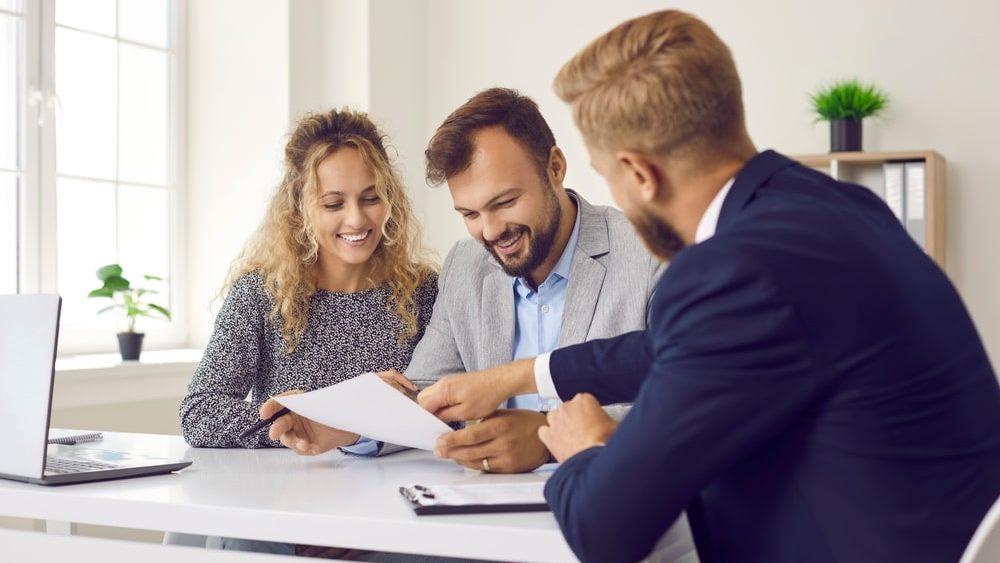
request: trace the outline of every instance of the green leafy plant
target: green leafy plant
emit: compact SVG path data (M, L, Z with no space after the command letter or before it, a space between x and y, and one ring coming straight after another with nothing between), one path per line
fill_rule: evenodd
M889 100L885 93L872 84L862 84L856 79L849 79L836 82L820 89L810 96L814 110L818 116L817 120L858 119L877 115L887 107Z
M127 321L127 332L135 333L135 324L138 317L161 317L169 320L171 316L169 310L162 306L148 301L148 296L159 293L155 290L144 287L133 287L130 281L122 276L123 268L117 264L109 264L98 269L96 275L103 285L87 294L91 298L109 298L114 302L98 312L103 313L116 310L123 311ZM151 275L143 275L145 281L162 281L162 278Z

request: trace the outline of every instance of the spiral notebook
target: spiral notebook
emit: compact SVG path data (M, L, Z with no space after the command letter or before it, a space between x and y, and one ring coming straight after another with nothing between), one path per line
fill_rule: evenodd
M413 510L418 515L546 511L550 510L544 497L544 481L524 483L491 483L460 485L442 485L428 486L413 484L402 486L399 490L402 496L411 503Z
M94 432L82 433L74 431L63 431L50 429L48 436L48 444L52 444L75 445L79 443L104 440L102 432Z

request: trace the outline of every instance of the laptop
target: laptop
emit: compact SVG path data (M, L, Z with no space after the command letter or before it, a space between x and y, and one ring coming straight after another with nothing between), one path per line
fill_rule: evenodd
M61 301L59 295L0 295L0 395L3 399L4 436L0 464L0 478L46 485L59 485L173 472L189 466L191 461L161 459L125 452L70 445L48 445L48 436Z

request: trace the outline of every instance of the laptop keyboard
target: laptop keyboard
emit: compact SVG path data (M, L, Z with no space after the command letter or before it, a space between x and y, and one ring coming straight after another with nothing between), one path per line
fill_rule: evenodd
M46 471L51 473L64 474L79 473L110 469L115 469L122 466L114 464L88 460L83 460L48 456L46 462Z

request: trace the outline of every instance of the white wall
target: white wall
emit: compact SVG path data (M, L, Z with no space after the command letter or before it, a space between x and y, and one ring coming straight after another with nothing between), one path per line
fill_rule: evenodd
M371 74L369 110L391 139L391 143L398 153L397 164L403 179L413 195L415 211L423 218L425 214L425 202L418 192L424 185L424 151L428 137L426 130L426 110L428 89L427 30L427 6L425 2L413 2L409 0L373 0L371 4L370 70Z
M289 59L290 75L286 84L290 97L289 127L307 112L322 112L336 107L349 106L364 110L368 109L371 76L369 28L369 4L367 0L326 1L322 0L294 0L289 3L289 36L290 46Z
M304 111L349 105L368 110L391 136L423 223L427 244L441 255L465 232L445 189L424 186L422 148L443 117L479 90L494 85L514 86L538 101L569 160L568 184L596 203L611 203L605 187L591 170L568 109L553 95L550 82L561 65L587 42L624 19L664 7L660 1L574 2L569 0L482 2L455 0L297 0L244 2L215 0L191 3L189 18L189 186L192 346L202 346L212 327L206 304L221 284L227 265L260 218L267 194L279 178L282 141L292 121ZM750 4L721 0L678 0L670 6L691 11L712 25L733 51L743 79L750 132L759 148L774 148L787 153L825 152L828 129L809 114L807 93L829 80L851 76L878 83L893 99L886 116L866 123L866 150L935 149L948 160L947 270L964 297L994 359L1000 357L1000 301L992 293L1000 284L1000 264L994 215L1000 208L1000 191L993 186L1000 173L1000 160L988 153L1000 123L993 99L1000 90L1000 37L993 34L994 22L1000 21L1000 5L972 0L928 2L842 0L835 9L794 0L764 0Z
M944 2L843 0L834 6L791 0L765 0L749 3L726 0L674 0L669 7L690 11L710 24L733 51L743 81L749 128L758 148L773 148L788 153L827 152L829 134L825 124L813 124L806 93L833 79L855 76L877 83L891 95L892 105L884 118L865 123L866 150L933 149L945 156L948 166L947 271L962 293L996 366L1000 366L1000 263L1000 225L996 219L1000 211L1000 159L994 154L1000 118L996 100L1000 90L1000 37L994 32L1000 17L1000 4L975 0ZM587 157L567 109L552 93L551 81L562 64L589 41L625 19L666 7L659 1L575 2L571 0L483 2L430 0L428 15L428 136L450 111L478 90L494 85L512 86L537 99L569 161L568 184L593 201L611 204L603 182L587 167ZM436 193L416 187L426 195L428 237L434 247L444 249L465 233L443 189Z
M287 3L274 0L215 0L188 2L187 84L188 136L187 200L188 204L187 264L190 342L201 347L211 333L213 316L208 306L223 283L231 261L260 222L268 196L279 181L283 141L289 125L289 11Z

